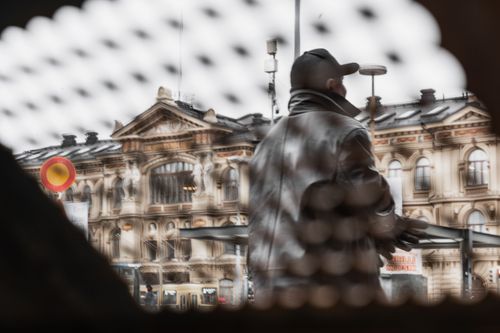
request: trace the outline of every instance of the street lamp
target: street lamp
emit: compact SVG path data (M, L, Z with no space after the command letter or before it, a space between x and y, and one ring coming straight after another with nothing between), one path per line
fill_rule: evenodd
M370 115L370 128L372 139L374 141L374 126L375 122L374 121L376 109L375 90L374 77L380 75L385 75L387 72L387 67L380 65L364 65L360 67L359 72L362 75L367 75L371 76L372 86L372 92L369 105Z
M273 57L265 61L264 71L270 74L271 80L268 86L268 91L271 101L271 124L274 124L274 112L279 113L279 109L277 106L276 100L275 79L275 75L278 69L278 63L276 58L277 48L277 39L271 39L266 42L267 49L267 53Z

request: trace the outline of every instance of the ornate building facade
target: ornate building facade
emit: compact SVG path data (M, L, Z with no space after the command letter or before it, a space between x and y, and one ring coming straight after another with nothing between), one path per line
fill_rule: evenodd
M491 118L481 103L472 96L465 95L458 98L436 99L433 89L424 89L419 101L413 103L383 106L378 98L373 128L371 126L369 113L365 110L357 119L373 130L374 137L373 141L377 165L381 173L391 180L396 178L401 182L402 213L406 216L425 220L433 224L461 229L469 228L475 231L500 235L498 212L500 208L500 170L499 166L500 150L497 136L490 130ZM437 244L435 249L422 249L423 276L427 277L427 292L429 301L438 300L447 294L460 296L462 292L462 265L459 249L442 249ZM500 261L500 251L495 248L474 248L472 287L474 296L478 296L487 290L497 291L497 272Z
M155 104L124 126L117 122L111 140L103 141L97 140L96 133L88 133L86 142L77 144L74 136L66 135L62 146L49 147L21 154L16 159L37 178L41 164L51 156L65 156L73 162L77 171L77 179L74 185L64 193L63 201L85 201L89 202L88 238L94 247L107 256L113 264L140 268L141 291L144 299L145 284L151 284L160 304L181 307L199 307L221 303L237 304L245 298L246 255L244 246L212 240L186 239L180 237L179 229L247 225L249 183L247 163L258 139L256 128L266 122L258 113L237 119L217 115L214 110L200 111L184 103L173 100L165 89L160 88Z
M217 228L247 224L249 192L248 163L268 121L259 114L253 114L237 119L217 115L214 110L200 111L184 103L172 100L167 91L160 87L155 104L124 126L117 122L111 140L97 140L96 133L88 133L86 143L76 143L74 136L66 135L62 145L30 151L17 155L18 162L37 178L42 162L53 156L67 156L77 168L77 182L64 193L63 200L90 203L88 240L115 265L139 265L141 270L141 292L145 294L145 284L151 284L156 293L158 304L180 308L208 306L217 303L238 304L246 298L246 248L235 243L180 237L180 229ZM436 100L433 89L422 90L421 100L412 103L382 106L379 98L373 124L366 109L357 118L372 131L376 163L381 173L401 186L402 214L438 225L495 234L500 234L497 217L500 206L500 170L497 166L500 153L497 137L490 131L491 119L483 106L472 96ZM437 248L421 250L422 274L426 279L426 292L429 300L438 300L446 294L460 295L462 291L462 266L459 249ZM500 258L500 252L493 248L474 248L473 271L473 286L476 294L498 288L496 276Z

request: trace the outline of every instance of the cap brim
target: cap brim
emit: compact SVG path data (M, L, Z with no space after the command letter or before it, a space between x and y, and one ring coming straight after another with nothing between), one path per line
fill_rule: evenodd
M344 64L339 67L341 67L342 75L349 75L355 73L359 70L360 67L358 63L347 63L349 64Z

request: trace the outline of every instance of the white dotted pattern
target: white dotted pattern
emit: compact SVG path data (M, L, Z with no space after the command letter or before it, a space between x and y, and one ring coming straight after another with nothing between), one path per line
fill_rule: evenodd
M218 113L237 118L249 113L259 112L270 118L270 102L266 92L269 77L264 71L267 38L279 37L277 58L279 62L276 84L281 115L285 115L289 90L289 69L293 61L294 1L290 0L186 0L88 0L81 9L62 6L52 18L35 17L23 29L12 27L5 30L0 37L0 142L18 151L61 143L61 133L74 133L81 142L87 129L97 131L102 139L109 138L115 119L126 123L152 105L158 87L162 85L178 92L183 100L191 100L194 106L203 109L214 108ZM409 0L348 1L302 0L302 51L318 47L328 48L340 62L377 63L388 67L388 75L376 78L376 93L383 97L382 103L404 102L416 98L421 88L435 88L438 95L460 95L465 83L465 74L455 58L439 46L440 34L435 20L423 7ZM356 74L345 78L349 100L362 107L371 91L370 78ZM177 74L182 57L182 81ZM179 28L181 19L184 25L182 35Z

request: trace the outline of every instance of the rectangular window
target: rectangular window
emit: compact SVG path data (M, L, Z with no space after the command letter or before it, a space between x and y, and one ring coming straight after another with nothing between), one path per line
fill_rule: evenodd
M419 191L426 191L430 189L430 167L428 166L417 166L416 168L415 181L415 189Z
M471 186L486 185L488 178L488 161L474 161L468 163L467 185Z
M224 254L236 255L236 245L232 243L228 242L224 242Z
M177 292L174 290L164 290L163 300L163 304L166 305L175 305L177 302Z
M191 245L191 240L189 239L185 239L181 240L181 248L182 252L181 255L181 259L186 261L190 259L192 250Z
M170 260L174 259L175 257L175 241L173 240L167 240L166 245L167 243L167 259Z
M158 248L157 241L153 240L150 240L145 242L147 254L148 254L148 259L152 261L157 259L157 250Z
M190 275L189 277L189 272L169 272L165 273L164 271L163 276L163 283L173 283L178 284L185 283L189 283Z
M215 288L202 288L202 303L204 304L208 304L213 305L217 304L217 289Z

